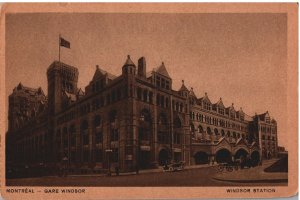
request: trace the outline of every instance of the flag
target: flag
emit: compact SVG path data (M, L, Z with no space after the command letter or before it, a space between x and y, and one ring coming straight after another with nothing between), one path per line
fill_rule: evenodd
M60 38L60 46L67 47L65 48L70 48L70 42L61 37Z

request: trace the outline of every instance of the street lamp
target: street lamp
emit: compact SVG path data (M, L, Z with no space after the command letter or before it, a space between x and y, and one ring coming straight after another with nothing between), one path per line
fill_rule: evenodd
M110 153L112 153L112 149L106 149L105 152L107 153L108 157L108 176L111 176L111 170L110 167L111 169L110 164Z

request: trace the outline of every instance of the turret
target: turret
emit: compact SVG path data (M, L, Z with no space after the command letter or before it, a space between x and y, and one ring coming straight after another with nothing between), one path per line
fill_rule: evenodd
M130 54L129 56L128 54L127 59L122 68L122 74L127 76L128 75L135 75L136 73L136 67L134 63L132 61L130 57Z

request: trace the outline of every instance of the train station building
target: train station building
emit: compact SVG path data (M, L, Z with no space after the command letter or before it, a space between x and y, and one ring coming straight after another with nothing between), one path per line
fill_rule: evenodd
M48 68L47 73L48 86L46 95L41 88L34 89L25 86L21 83L16 86L9 98L8 131L6 137L6 150L7 168L15 169L26 166L33 169L40 166L54 168L60 164L63 159L67 158L69 173L97 173L118 166L122 172L140 169L155 168L170 162L183 161L188 165L193 165L217 163L237 159L243 156L249 156L258 164L261 160L277 156L278 149L276 120L270 117L269 112L249 116L240 108L236 109L233 104L225 107L221 97L218 102L211 102L207 93L201 96L194 93L193 88L188 89L183 80L181 87L177 90L172 87L173 82L163 62L156 68L150 71L146 71L146 59L142 56L135 64L128 55L121 69L122 73L118 77L96 66L94 75L85 89L77 88L79 73L77 68L55 60Z

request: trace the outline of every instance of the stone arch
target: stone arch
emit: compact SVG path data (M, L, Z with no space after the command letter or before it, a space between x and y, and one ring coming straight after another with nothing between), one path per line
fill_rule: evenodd
M249 153L245 148L239 148L235 151L234 156L235 159L240 159L241 157L246 158Z
M159 165L164 165L169 163L171 158L171 153L169 149L167 148L163 148L161 149L160 149L158 158L159 160Z
M220 148L220 149L216 151L215 158L216 156L216 162L219 163L227 163L232 161L231 153L230 150L229 150L226 148Z

